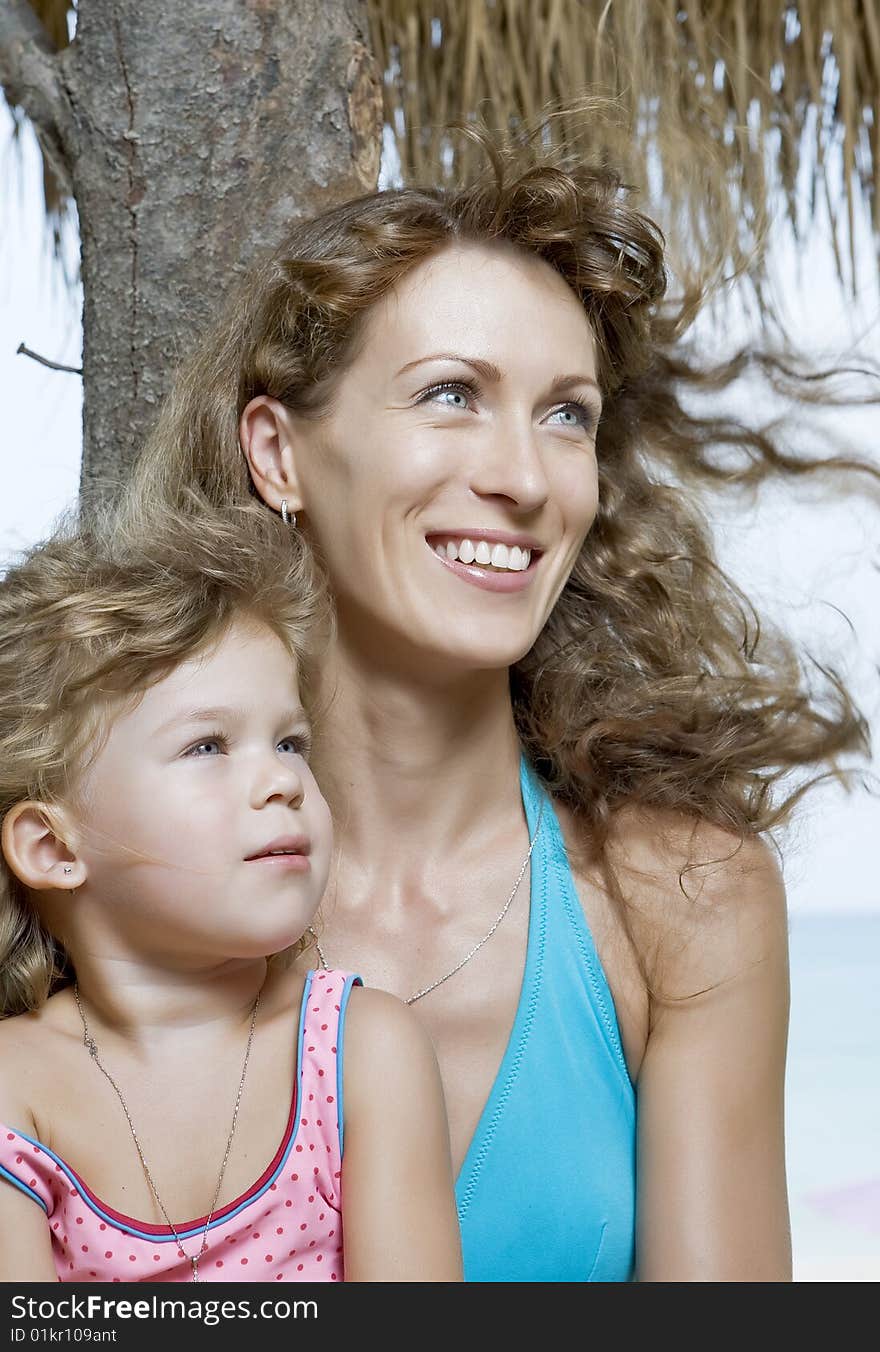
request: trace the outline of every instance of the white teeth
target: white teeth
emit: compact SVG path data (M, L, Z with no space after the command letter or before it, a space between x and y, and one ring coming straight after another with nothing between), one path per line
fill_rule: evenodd
M500 571L524 571L530 566L531 550L515 545L511 547L501 544L490 545L487 541L481 540L476 543L466 537L459 542L450 539L446 544L439 543L433 546L435 552L442 558L452 561L459 560L466 564L476 564L483 567L491 567Z

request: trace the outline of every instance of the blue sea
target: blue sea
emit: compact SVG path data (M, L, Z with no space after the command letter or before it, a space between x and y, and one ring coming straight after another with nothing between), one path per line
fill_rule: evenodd
M792 1003L787 1076L786 1117L787 1163L796 1281L880 1281L880 914L830 916L794 913L790 921Z

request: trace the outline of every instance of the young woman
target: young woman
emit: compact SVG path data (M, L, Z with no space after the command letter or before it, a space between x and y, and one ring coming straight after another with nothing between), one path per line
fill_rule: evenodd
M772 445L729 423L687 415L677 384L695 373L673 347L687 309L665 311L663 240L610 171L559 162L526 163L484 137L493 166L484 178L453 192L427 188L377 192L295 225L181 375L138 470L123 520L189 501L193 522L255 494L316 550L328 572L339 625L321 680L329 710L314 756L339 827L319 951L412 1003L435 1042L446 1093L468 1281L789 1280L791 1259L784 1161L783 1088L788 1008L786 903L776 856L762 836L787 807L770 792L782 773L861 745L863 726L842 690L814 707L785 646L758 648L737 594L717 570L686 470L724 476L711 457L714 436L772 454Z

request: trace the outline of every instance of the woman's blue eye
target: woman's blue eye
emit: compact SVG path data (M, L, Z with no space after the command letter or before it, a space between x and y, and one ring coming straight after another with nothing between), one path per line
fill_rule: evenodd
M567 424L581 427L588 431L592 431L596 422L596 415L593 409L578 400L574 400L553 411L554 415L560 413L573 413L576 420L574 424Z
M465 407L469 400L478 397L479 391L466 382L445 382L435 386L424 392L419 401L423 402L445 394L457 394L465 400L465 404L455 405L447 403L448 407L459 409Z
M465 397L461 391L449 390L440 393L457 397L467 403ZM445 402L453 403L451 399ZM461 408L461 405L456 406Z
M436 399L447 394L459 395L465 402L457 405L445 400L446 406L458 410L466 408L468 403L479 398L481 391L475 386L466 381L442 382L423 393L418 402L423 402ZM554 410L550 416L562 413L574 415L575 422L561 425L581 428L589 432L593 431L597 422L595 410L587 404L575 399Z

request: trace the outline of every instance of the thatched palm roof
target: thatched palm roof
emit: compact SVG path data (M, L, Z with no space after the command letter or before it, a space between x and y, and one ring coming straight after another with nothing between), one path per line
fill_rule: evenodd
M862 212L880 237L880 198L875 181L880 153L880 9L874 0L564 0L367 0L372 47L383 70L386 121L396 144L404 182L453 176L468 169L469 144L443 132L449 121L481 115L495 126L508 128L536 116L548 104L568 101L590 87L614 98L618 116L596 129L563 117L551 123L551 135L571 141L583 136L622 166L628 179L649 188L664 223L687 221L697 239L717 221L719 191L730 219L739 223L741 248L747 250L767 210L784 212L799 238L808 233L824 206L834 224L839 274L851 272L853 221ZM68 0L29 0L59 47L67 43ZM714 147L714 161L693 151L694 141ZM47 181L47 205L58 207L57 189Z
M667 221L701 221L707 172L726 187L732 212L746 229L742 245L768 210L785 212L799 238L809 231L823 205L834 223L839 272L846 271L856 212L868 213L876 238L880 233L880 197L875 180L880 159L880 6L873 0L581 0L368 0L374 50L385 72L386 117L394 131L405 178L435 175L445 122L481 110L499 126L536 116L546 104L572 99L589 87L614 98L619 114L617 125L604 125L599 140L633 183L653 187ZM695 131L700 145L711 142L718 156L711 170L703 147L694 161ZM586 132L559 119L553 134L569 138Z

